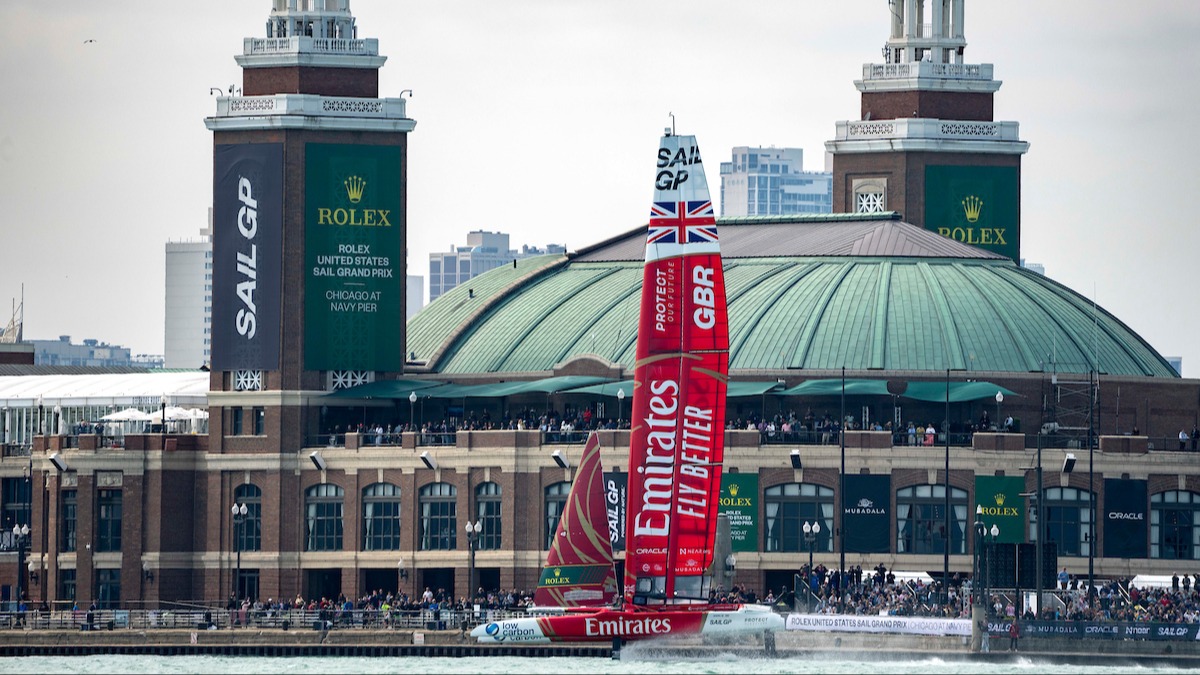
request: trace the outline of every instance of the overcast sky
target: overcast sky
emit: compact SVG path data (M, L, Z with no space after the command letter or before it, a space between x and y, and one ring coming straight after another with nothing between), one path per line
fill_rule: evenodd
M719 165L737 145L803 148L807 170L825 170L825 147L839 120L858 119L860 96L854 85L864 63L877 62L890 25L886 0L351 0L361 38L376 38L387 62L381 72L381 96L413 90L407 113L418 122L410 138L409 272L425 276L429 253L463 244L472 229L510 233L512 246L562 244L573 250L646 223L657 140L673 112L678 133L695 134L707 160L710 192L719 197ZM208 89L242 82L235 60L245 37L264 37L270 0L150 1L0 0L0 59L5 73L0 101L0 315L6 319L24 283L26 339L94 338L145 353L163 353L164 244L198 237L212 199L212 136L203 123L217 106ZM996 120L1016 121L1031 150L1022 158L1022 257L1111 312L1166 356L1183 356L1185 376L1200 377L1200 239L1192 197L1200 193L1200 139L1193 118L1200 105L1200 60L1194 50L1200 30L1200 3L1177 0L966 1L966 62L994 64Z

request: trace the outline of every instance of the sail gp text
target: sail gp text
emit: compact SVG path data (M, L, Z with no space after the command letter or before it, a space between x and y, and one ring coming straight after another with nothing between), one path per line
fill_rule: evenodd
M677 436L677 415L680 407L678 382L674 380L651 380L648 387L650 396L645 424L649 430L646 436L645 464L636 470L644 475L641 507L637 511L634 527L635 535L666 536L671 528L671 507L675 506L675 514L687 518L707 519L709 512L707 484L710 478L710 460L713 444L712 422L714 409L683 405L682 437ZM676 457L682 463L676 468ZM679 485L674 484L678 474Z
M695 307L692 316L693 322L696 327L703 330L710 330L715 326L716 312L716 294L713 268L698 264L692 268L692 301ZM674 270L669 266L664 269L656 269L655 274L655 329L661 332L666 330L667 325L675 322L675 309L671 302L674 292Z

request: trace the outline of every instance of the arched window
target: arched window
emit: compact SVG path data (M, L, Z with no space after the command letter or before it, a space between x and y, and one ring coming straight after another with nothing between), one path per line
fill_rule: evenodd
M261 540L261 489L253 484L241 484L234 491L234 505L246 504L247 512L235 529L235 536L237 540L235 544L235 550L246 551L260 551L262 547Z
M400 550L401 508L401 491L396 485L388 483L375 483L364 488L362 493L363 515L363 551Z
M1055 543L1058 556L1089 556L1089 526L1090 520L1089 493L1086 489L1054 487L1045 489L1046 541ZM1037 509L1033 507L1030 511L1031 535L1036 541L1037 527Z
M1151 495L1151 544L1150 557L1155 558L1185 560L1195 560L1200 547L1200 527L1195 527L1200 520L1200 494L1188 491L1169 491Z
M421 487L419 495L421 518L420 550L456 550L456 540L457 526L456 507L457 491L453 485L446 483L432 483Z
M942 484L925 484L897 490L897 553L944 554L946 550L946 486ZM968 508L966 490L952 487L950 492L951 528L949 539L950 553L957 554L966 554L965 538Z
M502 525L500 516L501 498L501 489L499 485L493 482L486 482L477 486L475 491L476 499L476 518L482 525L482 533L477 542L477 550L496 550L501 547L502 535Z
M770 552L800 552L809 550L803 536L803 524L817 522L822 527L813 546L815 551L833 551L833 537L834 493L832 489L808 483L787 483L767 488L764 493L764 501L766 516L765 551Z
M337 551L343 549L343 489L330 483L311 486L306 492L306 520L307 528L306 551Z
M553 542L558 523L564 511L571 486L571 482L559 482L545 488L545 518L546 528L544 534L544 549L548 550Z

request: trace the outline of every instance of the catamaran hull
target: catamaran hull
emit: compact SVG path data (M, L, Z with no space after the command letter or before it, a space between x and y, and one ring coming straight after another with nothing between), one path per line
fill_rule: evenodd
M744 606L734 610L666 610L632 611L604 609L593 612L572 612L562 615L506 620L483 624L472 630L471 635L482 643L507 643L528 644L558 642L610 642L615 638L626 640L640 640L692 635L720 636L784 630L784 619L767 608Z

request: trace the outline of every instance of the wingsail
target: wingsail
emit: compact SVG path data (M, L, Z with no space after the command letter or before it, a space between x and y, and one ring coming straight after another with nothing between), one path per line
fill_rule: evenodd
M707 601L710 579L704 575L712 563L724 441L725 402L728 370L728 328L722 263L713 207L696 138L667 133L661 140L657 156L654 197L648 227L636 357L631 438L624 594L627 604L646 605Z
M562 607L597 606L611 604L617 593L617 586L604 492L600 445L597 434L593 431L589 436L542 572L534 597L534 604L539 607L553 606Z

